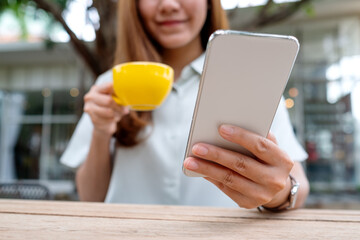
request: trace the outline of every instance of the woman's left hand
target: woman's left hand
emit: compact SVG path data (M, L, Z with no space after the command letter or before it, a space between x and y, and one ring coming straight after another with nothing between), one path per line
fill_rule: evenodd
M250 157L240 153L231 151L208 144L200 143L194 145L192 152L197 157L190 157L185 160L184 165L187 169L198 173L204 175L206 179L215 185L237 203L240 207L249 208L254 208L262 205L268 207L276 207L285 202L290 190L290 186L289 173L293 167L294 163L285 152L278 147L275 137L270 132L267 138L262 137L254 133L238 127L228 125L224 125L219 128L219 132L222 137L227 140L240 145L252 153L256 157Z

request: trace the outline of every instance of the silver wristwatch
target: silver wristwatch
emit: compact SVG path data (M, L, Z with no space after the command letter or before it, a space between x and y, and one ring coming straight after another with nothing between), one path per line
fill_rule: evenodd
M289 206L286 207L286 209L293 209L295 206L297 198L298 192L299 187L300 185L292 175L291 174L289 175L291 182L291 188L288 200L289 202Z

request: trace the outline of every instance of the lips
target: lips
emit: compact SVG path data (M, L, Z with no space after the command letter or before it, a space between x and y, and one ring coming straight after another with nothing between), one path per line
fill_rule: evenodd
M174 26L185 23L187 21L185 20L164 20L166 21L161 21L157 23L161 26Z

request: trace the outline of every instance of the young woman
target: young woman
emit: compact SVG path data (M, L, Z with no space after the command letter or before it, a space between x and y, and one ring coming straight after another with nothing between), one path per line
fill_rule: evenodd
M280 104L268 138L264 138L235 126L226 125L219 127L219 134L224 138L246 148L254 154L254 158L206 144L196 144L192 150L196 157L185 159L184 168L203 174L207 178L192 178L184 176L182 172L182 163L204 58L205 47L210 34L217 29L226 29L228 24L219 0L119 0L118 37L115 64L131 61L155 61L164 63L173 67L175 71L175 83L169 96L161 107L151 112L133 112L125 107L117 105L112 99L112 75L111 70L103 74L85 97L84 113L66 150L61 159L64 164L73 167L77 167L76 182L80 199L86 201L100 201L124 203L201 205L214 206L238 206L248 208L262 206L275 210L286 209L291 202L297 208L303 204L308 194L308 182L300 162L305 159L306 155L294 136L284 104ZM295 189L294 181L300 183L296 204L289 191Z

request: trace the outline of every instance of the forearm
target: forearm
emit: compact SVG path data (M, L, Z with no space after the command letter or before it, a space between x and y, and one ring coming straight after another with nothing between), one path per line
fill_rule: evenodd
M83 201L92 201L101 202L105 200L105 198L110 180L112 168L110 158L110 153L109 146L111 137L100 134L94 131L92 137L90 149L87 158L83 164L79 168L76 174L76 183L80 200Z

